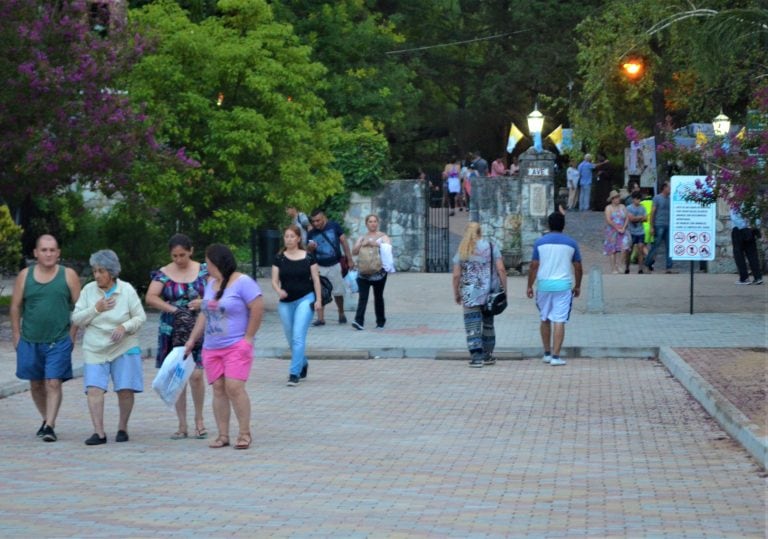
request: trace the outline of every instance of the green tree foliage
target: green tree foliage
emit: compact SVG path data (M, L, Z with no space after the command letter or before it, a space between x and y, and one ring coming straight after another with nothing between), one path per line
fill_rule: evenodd
M323 102L314 91L323 84L324 67L310 60L310 49L298 43L289 26L275 22L270 6L263 0L221 0L218 4L219 15L194 24L174 1L156 2L130 14L133 21L154 43L154 52L146 56L129 75L131 96L146 104L148 112L160 121L159 139L184 149L201 165L190 171L160 170L150 165L139 171L144 179L139 193L165 217L203 241L214 240L235 243L245 241L252 226L274 225L282 220L284 204L290 203L307 209L343 188L341 174L333 168L333 151L342 133L338 122L329 118Z
M498 0L448 0L417 2L392 0L378 3L382 11L395 22L397 29L408 38L399 49L410 51L396 56L418 74L417 85L425 97L417 111L419 122L415 135L408 148L397 149L412 166L443 163L450 155L480 149L486 157L493 158L504 152L510 121L525 129L525 119L537 100L546 117L545 134L562 122L567 125L568 82L576 77L575 55L576 47L572 31L580 19L603 2L566 0L555 2L548 0L521 2ZM519 152L525 149L528 141L518 147Z
M191 20L195 22L199 22L208 17L216 15L216 8L217 0L178 0L177 2L180 7L187 12ZM129 0L128 3L129 8L138 8L154 2L156 0Z
M318 92L325 102L330 115L341 119L346 128L356 129L364 124L363 130L375 130L385 135L386 139L396 146L411 137L417 123L417 106L421 96L414 84L415 72L388 52L399 47L404 40L392 24L370 8L370 3L362 0L281 0L273 3L277 19L290 23L301 40L312 49L312 58L325 66L328 71ZM361 177L349 177L349 166L343 166L347 180L359 185Z
M22 246L21 242L22 228L14 223L7 205L0 205L0 272L5 273L15 273L18 269L22 259Z
M633 2L612 0L596 15L585 18L578 26L579 46L578 62L584 89L571 111L579 132L591 148L600 147L611 153L619 152L625 143L621 131L628 123L637 127L643 135L660 134L660 126L668 121L676 125L712 120L722 106L738 120L737 114L743 114L760 73L765 73L768 51L765 32L756 21L767 12L754 0L711 0L698 3L695 10L688 1L640 0ZM638 81L628 81L621 72L621 63L629 57L639 57L644 61L645 73ZM736 39L731 32L741 33L746 39ZM749 13L753 23L745 24Z

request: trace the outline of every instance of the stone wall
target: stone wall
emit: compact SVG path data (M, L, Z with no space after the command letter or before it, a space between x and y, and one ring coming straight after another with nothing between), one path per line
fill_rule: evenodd
M509 266L517 267L528 262L522 259L531 254L533 242L544 232L547 215L553 206L552 154L544 152L526 160L521 159L522 164L528 164L520 176L473 179L470 206L471 217L483 223L484 234L500 246ZM401 271L426 271L425 253L426 217L425 185L418 180L393 180L385 183L381 191L371 196L352 193L349 210L345 213L344 224L350 243L366 232L365 217L372 213L379 216L381 230L389 235L392 240L396 270ZM545 176L527 175L529 171L542 172Z
M425 233L426 221L425 214L426 202L423 182L416 180L394 180L385 183L381 191L373 196L366 196L352 192L349 210L345 214L344 224L351 245L357 238L366 233L365 217L370 214L378 214L380 221L380 230L388 235L392 241L395 264L397 271L424 271L426 266L425 253Z

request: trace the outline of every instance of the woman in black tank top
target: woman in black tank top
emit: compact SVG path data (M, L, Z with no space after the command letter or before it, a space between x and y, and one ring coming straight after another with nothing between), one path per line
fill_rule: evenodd
M284 229L284 247L275 259L272 268L272 286L279 298L278 311L287 340L291 348L291 360L287 386L297 386L301 378L307 378L308 363L305 353L307 332L315 310L322 308L318 267L314 255L306 251L302 245L300 228L292 224Z

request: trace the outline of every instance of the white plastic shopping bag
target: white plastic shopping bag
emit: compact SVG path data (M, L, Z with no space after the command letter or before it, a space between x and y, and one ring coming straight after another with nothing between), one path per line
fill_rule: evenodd
M348 291L352 294L358 293L358 285L357 283L358 271L354 269L348 271L347 275L344 278L345 283Z
M394 258L393 253L392 246L393 245L381 242L380 245L380 253L382 264L383 269L388 273L395 273L396 271L394 263Z
M169 408L173 409L180 394L196 366L191 355L184 357L184 347L174 347L164 360L152 384L153 388Z

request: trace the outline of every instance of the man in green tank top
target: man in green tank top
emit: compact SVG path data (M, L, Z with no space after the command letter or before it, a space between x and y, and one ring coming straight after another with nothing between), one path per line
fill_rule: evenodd
M80 294L80 281L74 270L59 265L60 250L56 239L50 235L43 235L38 238L34 252L36 264L22 270L15 281L10 310L13 343L17 353L17 378L30 380L31 396L44 422L36 434L48 443L58 440L54 430L62 398L62 382L72 378L72 365L71 360L74 338L77 328L70 324L71 311Z

